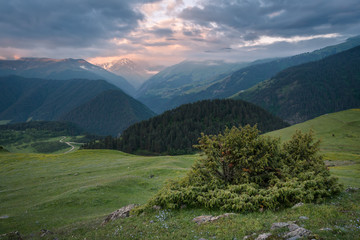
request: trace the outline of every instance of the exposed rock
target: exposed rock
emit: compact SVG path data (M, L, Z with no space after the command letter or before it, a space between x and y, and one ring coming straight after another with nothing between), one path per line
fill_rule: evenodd
M243 240L246 240L252 237L256 236L256 233L254 233L251 235L244 236Z
M303 237L307 237L311 235L312 233L312 232L304 228L300 227L293 229L295 230L290 230L290 225L289 228L290 232L287 233L283 236L286 238L292 238L297 239L296 237L300 238ZM298 226L295 224L294 224L294 225Z
M235 215L235 213L226 213L218 216L206 215L196 217L192 220L198 224L200 224L208 222L212 222L217 220L221 218L227 217L233 215Z
M271 227L271 230L275 230L280 228L287 227L291 224L295 223L293 222L280 222L276 223L273 223Z
M18 240L23 240L22 236L21 235L18 231L14 231L14 232L7 233L0 235L1 239L2 238L4 237L5 239Z
M292 207L293 209L296 208L300 207L304 205L304 203L300 202L296 204Z
M299 228L301 228L296 224L293 223L288 226L289 231L293 231Z
M52 234L54 233L46 229L42 229L40 230L41 234L41 237L43 237L50 234Z
M260 234L255 240L263 240L267 239L271 236L273 235L270 233L262 233L264 234Z
M116 219L120 218L124 218L129 217L130 213L131 210L137 206L139 205L135 204L131 204L126 206L125 206L115 211L106 217L106 218L102 223L102 225L104 225L110 221L116 220Z
M355 192L359 190L359 188L354 187L350 187L345 190L347 192Z
M152 207L154 210L160 210L161 208L161 206L155 205Z
M201 240L206 240L208 239L202 238L198 239Z
M211 221L211 219L214 217L211 215L204 215L196 217L191 221L193 221L198 224L200 224Z
M305 216L300 216L299 219L302 220L309 220L309 218Z

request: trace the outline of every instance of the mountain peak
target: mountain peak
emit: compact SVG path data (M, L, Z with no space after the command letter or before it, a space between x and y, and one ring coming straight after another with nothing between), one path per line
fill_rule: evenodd
M154 74L149 74L149 71L141 64L139 64L128 58L123 58L110 62L97 65L109 71L121 76L125 77L133 86L138 87L150 77Z

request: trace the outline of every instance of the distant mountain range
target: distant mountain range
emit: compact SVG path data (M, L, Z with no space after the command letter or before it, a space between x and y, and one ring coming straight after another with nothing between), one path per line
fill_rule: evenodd
M115 139L104 139L103 141L90 143L85 147L90 148L112 148L131 153L150 154L181 154L194 152L193 145L197 143L202 131L204 134L216 134L228 127L250 124L251 125L257 124L259 129L263 132L270 131L288 126L285 122L257 106L244 101L238 100L222 99L224 100L205 100L190 104L186 104L145 121L137 123L131 126L122 133L121 138Z
M302 122L324 114L352 108L360 108L360 46L348 50L320 60L300 65L281 71L272 78L234 96L235 99L244 99L262 107L281 118L292 124Z
M244 66L249 65L246 63L228 63L221 61L185 61L167 68L155 75L143 84L137 92L136 97L156 112L160 113L165 110L173 108L187 102L186 101L173 104L172 100L182 96L187 96L200 91L207 87L209 85L220 80L232 72Z
M104 135L110 134L115 136L131 124L148 118L154 116L154 113L141 103L126 94L121 90L115 86L103 80L94 80L74 79L65 81L61 80L52 80L29 78L25 78L17 76L10 76L8 77L0 77L0 120L10 120L13 122L23 122L33 120L66 120L76 123L81 127L89 132ZM88 117L92 119L85 119Z
M29 78L39 78L53 80L85 79L92 80L105 80L121 89L130 95L134 95L135 91L134 87L124 78L108 71L98 66L92 64L82 59L62 59L40 58L22 58L18 60L0 60L0 76L16 75Z
M154 75L151 71L147 70L145 66L142 65L127 58L122 58L122 59L98 65L99 66L107 70L120 76L122 76L128 80L128 82L132 84L135 88L139 88L144 82L152 76Z
M143 102L156 112L160 113L166 110L171 109L185 103L193 102L204 99L228 98L257 84L272 77L281 71L287 68L308 62L319 60L331 55L344 51L356 46L360 45L360 36L352 38L349 38L346 42L314 51L310 53L305 53L290 57L273 59L267 59L237 66L230 67L224 69L223 65L215 66L203 66L203 64L198 65L190 62L187 65L186 62L170 67L160 72L145 82L136 94L137 98Z

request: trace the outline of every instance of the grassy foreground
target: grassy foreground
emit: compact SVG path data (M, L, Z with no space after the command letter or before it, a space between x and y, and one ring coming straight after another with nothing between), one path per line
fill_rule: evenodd
M1 234L19 230L24 239L176 239L241 239L247 234L269 232L272 223L283 221L294 221L312 231L318 239L357 239L360 235L360 192L346 192L321 204L306 204L299 208L241 214L202 225L198 225L191 221L194 217L202 215L218 215L224 212L201 209L183 209L176 211L160 210L146 213L140 216L117 220L100 227L102 221L108 214L121 207L131 203L143 204L165 183L166 179L183 176L199 155L148 157L136 156L109 150L81 150L67 154L37 154L0 152L0 240L5 238ZM298 129L306 130L310 127L314 129L316 135L323 140L322 151L332 166L331 171L346 186L360 187L360 131L359 118L360 110L350 110L328 115L303 123L309 126L297 125ZM284 139L296 130L293 126L270 134L280 136ZM46 229L54 232L41 238L40 229ZM309 220L300 220L299 216L307 216ZM326 124L330 130L319 130ZM308 123L319 119L318 123ZM335 121L332 125L326 120Z

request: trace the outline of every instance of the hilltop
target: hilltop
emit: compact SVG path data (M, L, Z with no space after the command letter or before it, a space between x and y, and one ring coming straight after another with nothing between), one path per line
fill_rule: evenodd
M193 145L197 143L202 132L206 134L215 134L229 127L249 124L253 125L257 124L259 129L264 132L270 131L288 126L285 122L255 105L244 101L226 99L224 100L205 100L190 104L186 104L172 110L167 111L162 114L149 119L135 124L131 126L123 132L120 138L111 140L105 139L100 142L95 142L84 147L89 148L105 148L116 149L130 153L149 154L182 154L194 152Z

